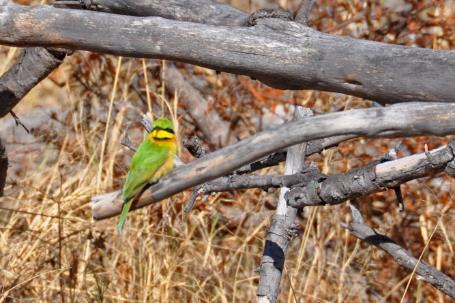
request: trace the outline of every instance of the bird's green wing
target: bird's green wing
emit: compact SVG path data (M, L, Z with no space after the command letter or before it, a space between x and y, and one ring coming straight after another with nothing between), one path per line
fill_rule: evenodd
M155 174L171 155L171 154L167 148L154 144L147 140L145 140L139 147L132 159L130 169L122 191L123 202L122 209L117 227L119 234L123 229L127 215L135 197L138 192L142 191L147 184L156 180L154 177Z
M124 202L126 202L131 199L148 183L154 180L153 176L157 171L166 161L170 155L169 150L166 148L152 143L147 140L145 140L139 147L132 159L128 176L123 188L122 194Z

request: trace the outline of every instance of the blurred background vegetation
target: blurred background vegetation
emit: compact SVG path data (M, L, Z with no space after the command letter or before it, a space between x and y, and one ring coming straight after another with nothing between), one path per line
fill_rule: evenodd
M182 214L182 209L192 191L181 193L161 203L130 213L124 234L120 237L115 230L116 218L94 223L91 218L90 199L93 195L121 188L132 153L120 143L127 128L131 140L137 145L142 139L141 114L152 108L155 115L169 114L161 99L180 102L162 80L162 69L170 62L124 58L79 51L31 91L14 110L31 132L16 126L10 115L0 120L0 136L5 142L10 162L5 195L0 201L0 302L254 302L258 277L256 270L259 265L267 226L277 200L278 190L266 192L259 189L215 194L198 201L195 209L188 215ZM340 227L340 223L349 221L349 207L345 204L308 209L299 220L301 234L290 245L282 282L280 302L399 302L410 274L379 250L361 243ZM455 1L405 1L318 0L311 14L312 27L323 32L395 44L436 49L453 49L455 45ZM402 186L407 212L399 214L393 192L383 192L358 199L369 225L391 237L418 257L429 242L422 259L455 278L455 211L452 198L454 182L443 174L434 178L416 180ZM320 113L372 106L372 102L340 94L315 91L282 91L270 88L247 77L233 75L184 64L176 64L186 78L209 102L211 110L217 113L231 126L231 136L241 139L290 119L295 105L307 106ZM437 147L447 142L447 138L418 137L387 139L355 139L310 157L325 173L331 174L367 164L394 147L400 146L399 157ZM406 302L451 302L446 297L424 282L414 278L406 297ZM231 0L231 4L246 11L279 6L293 11L299 6L299 1ZM180 105L178 111L180 137L185 138L195 135L205 137ZM0 75L12 65L20 49L0 46ZM283 165L262 170L258 174L283 173ZM192 161L191 155L183 150L183 161ZM111 103L113 115L107 119ZM25 0L21 4L40 4ZM443 215L443 207L452 207ZM107 144L101 157L103 141ZM437 231L429 238L438 223ZM150 94L148 103L146 85Z

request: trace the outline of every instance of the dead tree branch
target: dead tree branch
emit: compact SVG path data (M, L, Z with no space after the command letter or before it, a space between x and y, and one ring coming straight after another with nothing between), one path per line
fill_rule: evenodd
M94 1L83 1L87 8L109 12L122 13L130 15L157 16L178 20L212 24L216 25L225 24L237 25L244 24L248 16L244 13L233 8L228 5L209 0L177 1L179 0L167 1L166 5L162 5L161 1L132 1L104 0ZM37 84L59 66L65 56L64 52L42 48L30 48L22 51L22 53L15 64L0 79L0 117L4 116ZM72 1L72 8L76 3L78 7L83 8L82 2L78 2ZM57 1L56 5L60 4L68 3L68 1ZM8 1L2 1L0 5L7 6Z
M298 23L277 18L263 18L256 20L257 25L250 27L224 27L177 21L154 17L137 17L108 14L83 10L60 9L47 6L29 7L10 4L0 6L0 44L29 47L36 46L51 46L92 51L132 57L160 58L185 62L232 73L248 75L276 88L297 89L314 89L339 92L387 103L417 101L452 102L455 94L455 87L447 85L455 76L455 52L398 46L320 33Z
M267 175L263 176L235 175L219 178L204 184L204 193L219 192L252 188L260 188L265 189L283 187L293 187L288 195L290 205L297 207L328 204L337 204L356 197L382 191L390 188L394 189L405 182L418 178L429 176L445 171L451 176L455 175L455 164L452 153L453 143L426 153L418 154L387 162L375 161L364 167L353 169L345 173L328 176L322 174L313 166L293 175Z
M292 175L264 175L260 176L254 175L232 175L218 178L212 181L206 183L203 187L203 192L207 194L215 192L221 192L244 189L259 188L266 190L270 188L291 187L300 184L312 181L318 172L313 169L309 169Z
M356 237L364 241L381 249L390 255L397 263L411 271L416 267L416 272L422 279L452 298L455 299L455 281L448 276L441 272L431 265L412 256L410 252L401 247L390 238L384 235L378 233L364 222L359 210L352 205L351 204L352 222L348 224L343 224L342 226L347 229Z
M338 174L330 176L323 180L314 180L302 187L293 187L287 196L289 205L293 206L298 208L313 205L338 204L346 200L380 191L386 188L394 188L407 181L435 174L435 173L445 171L451 176L455 176L454 172L455 166L455 141L451 141L448 145L431 151L426 153L417 154L392 161L383 162L377 161L372 163L365 167L350 170L346 173Z
M30 49L24 49L17 61L7 72L0 77L0 117L3 117L9 113L14 107L30 90L62 63L66 53L57 51L53 51L43 48L32 48Z
M162 0L86 0L77 6L71 5L73 8L77 7L118 14L140 16L160 16L164 18L206 24L240 26L246 24L249 15L232 7L232 6L211 0L167 0L164 6ZM56 3L57 6L64 7L65 1L57 0Z
M372 136L408 136L424 134L445 135L455 133L455 125L453 121L455 117L455 104L447 104L436 103L432 104L418 104L418 106L410 106L406 104L398 104L387 107L351 110L312 117L285 124L273 130L266 130L239 142L220 149L190 163L175 169L158 183L145 192L133 207L139 208L159 201L193 186L206 182L227 174L245 165L283 148L303 142L321 138L341 135ZM107 200L94 197L92 205L93 215L97 220L117 215L120 211L122 202L120 199L114 200ZM428 120L429 115L432 119Z
M204 98L199 91L194 88L184 77L182 74L174 65L171 64L166 66L164 73L164 80L166 81L168 90L178 95L181 103L185 108L188 113L202 132L209 143L214 146L223 146L227 139L229 132L229 125L224 121L221 118L215 110L210 110L208 102Z
M282 151L270 155L265 158L255 162L246 165L235 171L233 175L240 175L249 173L268 167L276 165L285 160L286 160L287 151ZM336 146L340 143L356 137L356 135L340 135L342 136L337 136L314 140L308 142L305 152L305 156L308 156L317 153L321 152L322 150L330 148Z
M279 294L281 277L284 266L287 250L290 240L295 236L296 228L294 223L297 215L298 209L287 205L285 198L285 194L289 191L289 187L282 187L280 193L276 211L274 215L266 237L265 245L260 267L260 274L257 292L258 302L271 303L276 302ZM304 157L306 153L307 143L300 143L302 144L292 146L288 149L285 168L285 175L295 174L301 171L304 167ZM298 120L313 115L312 111L298 106L294 115L294 120Z

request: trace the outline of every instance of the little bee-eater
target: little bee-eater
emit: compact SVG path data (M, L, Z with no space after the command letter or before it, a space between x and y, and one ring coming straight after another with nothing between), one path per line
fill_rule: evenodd
M137 195L141 194L148 184L156 182L163 176L170 172L174 166L174 159L176 154L177 146L173 123L169 120L165 118L159 118L153 122L152 130L145 138L136 151L132 159L128 175L122 191L123 205L117 229L119 233L123 230L127 215L130 208Z

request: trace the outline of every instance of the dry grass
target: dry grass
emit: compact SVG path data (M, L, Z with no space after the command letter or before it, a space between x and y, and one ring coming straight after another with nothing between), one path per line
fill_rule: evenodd
M115 232L116 219L92 223L89 202L91 195L120 188L132 153L119 144L127 125L132 141L138 143L143 136L139 124L140 114L152 106L154 114L161 114L163 107L160 95L171 101L174 96L163 93L160 75L160 61L146 60L148 74L145 81L143 61L124 58L117 67L118 58L80 52L65 61L63 66L31 92L15 111L32 130L30 135L15 127L8 116L0 122L1 136L6 140L10 164L5 197L0 199L0 302L254 302L258 278L257 269L261 257L265 232L277 193L254 190L217 194L198 204L191 214L183 215L182 209L191 192L185 192L154 206L134 212L129 216L124 234L120 236ZM282 283L281 302L400 302L411 273L400 268L385 254L359 242L340 227L339 223L349 221L349 208L344 205L312 208L304 212L306 219L300 217L301 235L291 243ZM407 214L398 214L393 195L387 192L359 199L367 221L419 256L427 243L423 259L455 278L454 237L455 215L453 207L442 217L442 209L451 203L454 188L452 180L443 175L433 179L413 181L403 187ZM214 73L200 68L189 69L187 73L198 79L198 86L213 99L213 107L225 120L238 121L233 131L240 139L260 130L259 117L263 114L265 126L274 124L280 116L289 116L292 104L304 104L319 112L325 112L369 105L360 99L321 92L283 92L270 89L246 78ZM434 23L453 1L438 1L433 17L405 16L400 29L390 20L399 15L372 4L362 5L363 1L337 1L337 10L331 11L328 3L317 6L315 26L326 31L395 43L412 44L411 37L420 46L453 49L454 39L450 27L454 19L453 9L439 25ZM401 156L444 144L445 139L418 137L420 138L384 140L358 139L311 157L327 174L366 164L402 141ZM451 302L447 298L423 282L413 278L404 302ZM239 224L226 212L226 208L245 214L264 213L255 224ZM180 108L178 114L182 137L200 133ZM15 50L2 47L0 70L4 70L14 60ZM345 21L368 10L376 12L377 20L350 23ZM445 35L431 35L426 32L439 26ZM264 174L283 170L281 166L259 172ZM440 225L430 240L439 219ZM420 4L415 4L414 10L422 9ZM189 160L189 154L183 154L183 158ZM374 31L379 26L384 32Z

